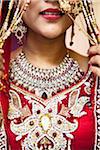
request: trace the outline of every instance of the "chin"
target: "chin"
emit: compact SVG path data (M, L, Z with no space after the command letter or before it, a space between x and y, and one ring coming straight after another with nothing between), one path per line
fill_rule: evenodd
M46 24L42 24L38 25L37 23L37 26L30 26L31 31L30 29L29 31L31 32L28 32L32 34L33 32L34 37L39 36L37 37L42 37L46 39L53 39L57 38L61 36L65 33L66 29L66 26L54 24L48 24L50 25Z
M45 30L44 31L40 33L44 37L48 39L54 39L63 35L62 34L64 34L66 30L64 29L64 30L61 30L61 28L60 29L57 29L57 28L51 30ZM56 30L55 30L56 29Z
M57 38L61 35L63 34L53 34L55 33L51 34L53 33L50 33L42 35L43 37L49 39L53 39Z

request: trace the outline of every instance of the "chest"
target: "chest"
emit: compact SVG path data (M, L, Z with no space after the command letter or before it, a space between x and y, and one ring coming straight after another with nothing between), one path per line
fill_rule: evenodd
M56 150L64 149L62 150L71 149L75 149L73 150L80 149L86 150L90 149L92 150L94 143L95 126L94 124L95 120L94 115L94 110L95 88L95 82L92 82L92 80L87 80L87 81L77 84L77 86L73 86L57 94L50 98L45 100L36 96L36 95L18 87L13 84L11 85L9 105L9 111L8 115L9 121L9 125L10 131L14 138L13 139L24 149L30 149L34 150L35 149L40 150L49 149Z

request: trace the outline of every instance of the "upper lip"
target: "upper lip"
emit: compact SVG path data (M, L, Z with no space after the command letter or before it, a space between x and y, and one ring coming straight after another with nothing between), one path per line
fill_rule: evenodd
M62 13L59 9L55 8L48 8L46 9L41 11L40 13L45 12L55 12Z

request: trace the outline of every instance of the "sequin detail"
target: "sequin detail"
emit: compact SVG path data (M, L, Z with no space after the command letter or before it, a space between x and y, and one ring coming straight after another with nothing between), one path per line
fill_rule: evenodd
M44 99L51 97L56 93L67 88L72 84L74 84L78 82L82 77L84 73L83 73L78 64L78 63L71 58L67 55L65 57L60 65L52 69L42 69L34 67L33 65L28 62L24 53L22 51L17 58L11 62L10 76L10 80L14 82L17 86L21 86L34 93L38 96L41 97L45 97Z

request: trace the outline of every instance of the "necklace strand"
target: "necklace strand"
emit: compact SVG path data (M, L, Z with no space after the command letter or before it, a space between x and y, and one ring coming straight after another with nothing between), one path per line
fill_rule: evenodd
M28 61L26 57L24 52L21 52L16 59L12 60L10 67L10 81L15 83L17 86L21 86L41 97L46 99L47 98L51 97L54 93L60 92L60 91L65 89L69 87L73 84L77 83L82 77L84 73L83 72L80 68L77 62L75 61L67 55L65 57L61 63L60 64L60 65L52 69L42 69L35 67L30 63Z

